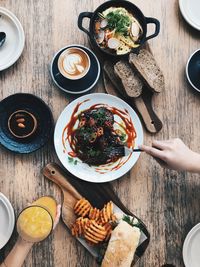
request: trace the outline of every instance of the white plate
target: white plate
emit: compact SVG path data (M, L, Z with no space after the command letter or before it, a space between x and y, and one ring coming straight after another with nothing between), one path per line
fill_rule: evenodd
M182 14L186 21L193 27L198 30L200 30L200 1L198 0L179 0L179 6Z
M200 253L199 249L200 243L200 223L199 223L191 229L186 238L184 242L183 249L183 256L184 262L186 267L199 267L200 265Z
M102 104L117 108L123 111L127 111L130 119L132 120L137 136L135 140L135 148L137 148L139 144L143 144L143 132L141 124L139 119L137 115L133 109L125 102L119 98L106 94L100 93L96 93L83 96L77 99L72 102L64 109L59 118L56 124L54 135L54 143L56 152L61 162L66 169L71 173L77 177L83 180L96 183L107 182L117 179L122 176L126 173L134 166L138 159L140 154L139 152L132 153L129 157L124 157L120 159L125 163L121 167L116 170L112 170L119 162L114 163L114 165L110 166L106 165L102 165L97 167L93 166L83 163L80 159L76 158L78 162L76 166L68 160L68 154L71 150L70 146L67 140L65 143L66 151L64 150L64 146L62 142L62 137L63 131L68 123L70 122L72 114L74 110L78 103L82 103L79 107L77 114L87 109L96 104ZM66 139L68 133L65 133L64 139Z
M25 42L25 38L23 29L21 24L17 18L13 13L6 9L2 7L0 7L0 32L5 32L6 34L6 38L5 42L1 48L0 46L0 71L1 71L9 67L15 63L18 59L22 53L24 46Z
M11 204L7 198L1 193L0 194L0 249L5 246L6 242L7 243L11 236L14 228L15 222L15 217L13 208Z

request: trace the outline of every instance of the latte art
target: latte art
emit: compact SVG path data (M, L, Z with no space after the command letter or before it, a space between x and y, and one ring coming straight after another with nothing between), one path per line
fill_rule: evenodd
M83 49L74 47L69 47L71 48L68 48L64 51L61 54L58 60L58 67L61 74L66 78L74 80L82 78L86 75L90 67L90 59L88 55Z
M65 57L63 61L63 68L67 73L71 75L80 74L84 72L85 68L84 62L80 54L74 53L75 54L70 54Z

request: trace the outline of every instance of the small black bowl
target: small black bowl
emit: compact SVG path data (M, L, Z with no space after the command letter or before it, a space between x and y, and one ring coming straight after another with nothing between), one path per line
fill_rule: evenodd
M191 55L187 63L186 68L186 74L188 81L193 88L199 92L200 92L200 49L198 49Z
M30 153L37 150L46 144L50 137L53 137L53 125L54 127L53 118L51 111L44 101L35 95L22 93L16 93L18 94L11 95L4 99L0 103L0 144L9 150L13 152L24 154ZM24 138L19 138L13 135L8 126L8 123L10 116L19 110L23 110L28 112L32 114L36 118L37 122L37 128L34 133L28 137Z
M111 1L107 1L99 6L94 12L83 12L79 14L78 21L78 25L79 29L86 33L88 36L90 41L93 48L98 50L106 56L112 56L110 57L120 58L125 57L131 52L138 53L138 52L140 48L146 41L155 37L159 34L160 30L160 23L157 19L149 17L145 17L141 10L135 5L132 3L128 1L120 0L109 0ZM122 7L126 9L135 16L138 21L143 29L143 33L140 39L140 46L137 48L133 48L130 52L123 55L120 55L114 54L100 47L97 43L95 37L95 22L99 16L98 17L98 13L101 13L111 7ZM155 32L152 34L148 36L147 33L147 25L149 24L154 24L155 26ZM89 28L87 31L87 29L83 27L83 19L88 18L90 22L89 24Z
M99 79L101 70L99 61L98 60L95 54L88 48L81 45L72 44L63 48L56 53L51 63L50 70L51 76L56 86L62 90L67 93L76 95L79 94L85 93L89 91L95 86ZM66 78L59 72L58 65L58 59L61 53L65 50L71 47L77 47L83 49L88 55L90 59L91 65L90 63L90 68L88 72L83 78L76 80L71 80Z

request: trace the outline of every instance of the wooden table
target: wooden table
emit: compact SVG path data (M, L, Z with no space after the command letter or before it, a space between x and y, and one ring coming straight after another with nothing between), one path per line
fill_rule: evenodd
M149 156L143 154L132 171L123 178L112 183L117 193L126 206L146 223L151 234L151 240L148 250L137 266L143 267L159 267L166 263L171 263L178 267L183 267L182 252L182 244L189 229L199 222L200 182L199 176L183 172L179 173L174 171L164 170ZM77 18L79 13L83 11L93 11L104 0L86 0L82 1L50 0L43 1L29 0L1 0L0 4L14 12L20 20L24 28L26 39L26 45L22 56L14 66L0 74L0 100L16 92L27 92L32 93L44 99L53 112L55 122L70 98L53 85L49 72L49 64L54 53L63 46L73 43L88 45L87 37L77 28ZM141 8L146 16L157 17L161 23L161 31L159 37L150 42L152 50L159 64L164 72L166 83L166 91L154 98L154 108L164 123L163 130L158 134L153 136L145 132L145 143L150 145L153 139L164 139L178 137L182 138L186 144L196 151L200 151L199 133L200 129L200 99L198 94L191 90L186 81L184 70L189 55L199 47L200 34L187 25L180 14L178 6L178 0L158 0L150 1L134 0L133 2ZM43 195L52 195L60 202L60 190L41 175L41 168L50 161L57 161L52 140L49 144L35 153L28 155L15 155L0 147L0 189L11 201L17 215L21 209L34 199ZM78 266L83 267L96 266L95 262L82 246L69 234L62 222L47 240L35 246L32 252L28 257L24 266L29 267L73 267ZM16 230L12 239L4 250L0 252L2 258L8 253L16 239ZM104 91L100 80L95 91Z

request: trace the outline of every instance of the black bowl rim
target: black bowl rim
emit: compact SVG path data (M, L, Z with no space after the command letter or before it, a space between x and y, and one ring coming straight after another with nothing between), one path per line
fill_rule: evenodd
M190 56L187 62L186 66L186 70L184 71L186 71L186 75L187 79L190 84L196 91L200 92L200 88L197 88L192 82L189 75L188 68L189 70L189 65L191 61L191 60L196 53L200 52L200 49L198 49L194 51Z
M99 79L101 72L101 67L99 61L97 57L93 51L87 47L83 45L77 44L71 44L64 47L63 47L58 51L54 54L53 58L50 65L50 73L53 81L56 86L60 89L66 93L73 95L77 95L85 93L91 90L97 83ZM88 88L84 90L76 92L69 91L58 84L54 77L53 72L52 70L54 61L56 57L61 51L65 49L69 48L72 47L79 47L85 49L90 52L95 59L97 63L98 67L98 71L97 76L93 84Z
M139 47L135 48L132 48L131 51L123 55L121 55L113 54L101 48L97 43L94 36L93 29L93 20L95 16L99 9L101 9L104 5L109 4L111 8L113 3L126 3L131 6L132 6L132 8L136 9L137 12L141 14L139 15L142 16L144 20L144 22L146 21L146 17L145 16L139 7L133 3L129 1L119 0L120 1L113 0L109 0L111 1L107 1L98 6L92 13L93 13L92 17L90 20L89 29L90 35L90 39L95 45L98 49L106 55L117 58L121 58L129 55L130 53L134 51L138 51L143 44L146 37L147 31L147 24L146 24L142 26L144 33L143 31L143 36L140 42ZM145 29L144 27L145 25Z

